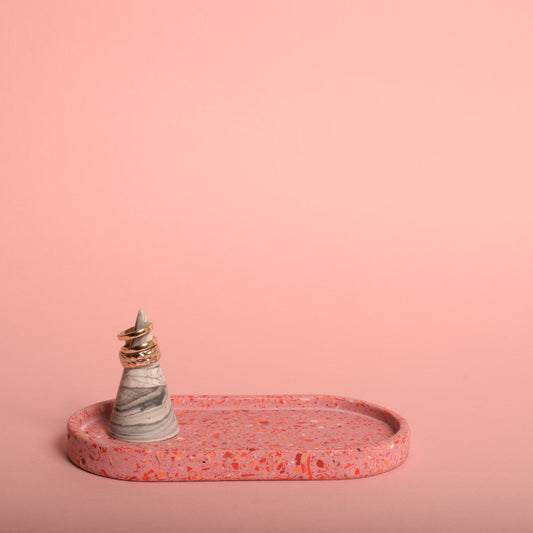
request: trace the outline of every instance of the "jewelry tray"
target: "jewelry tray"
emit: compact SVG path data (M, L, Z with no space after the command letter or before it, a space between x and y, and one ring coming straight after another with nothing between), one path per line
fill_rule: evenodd
M411 432L405 419L389 410L367 402L336 396L318 395L246 396L181 396L172 395L171 400L181 429L176 437L155 443L134 443L110 438L106 432L114 401L106 401L85 408L72 415L68 422L67 455L73 463L88 472L115 479L141 481L258 480L297 480L346 479L372 476L395 468L407 459Z

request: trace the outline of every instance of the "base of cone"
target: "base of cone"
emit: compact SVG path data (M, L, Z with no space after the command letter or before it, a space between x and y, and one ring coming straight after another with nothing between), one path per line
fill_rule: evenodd
M167 434L162 433L152 436L152 433L148 434L137 434L135 430L132 431L132 428L116 426L108 428L107 434L114 439L119 440L124 442L139 443L158 442L170 439L179 435L180 430L179 426L171 432Z

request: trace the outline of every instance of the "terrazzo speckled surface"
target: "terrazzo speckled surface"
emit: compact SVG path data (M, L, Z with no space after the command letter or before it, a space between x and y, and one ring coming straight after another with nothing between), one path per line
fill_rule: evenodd
M112 401L99 403L75 413L68 421L67 453L72 462L81 468L95 474L118 479L144 481L341 479L365 477L391 470L406 460L408 452L410 433L406 420L393 412L366 402L333 396L172 396L171 400L181 429L178 436L160 442L144 443L123 442L112 438L105 432L113 405Z

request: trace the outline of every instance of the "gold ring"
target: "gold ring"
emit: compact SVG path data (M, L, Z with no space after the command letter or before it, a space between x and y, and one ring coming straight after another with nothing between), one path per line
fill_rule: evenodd
M153 347L158 344L155 336L153 339L144 343L134 346L127 344L121 348L121 352L127 354L135 354Z
M160 352L156 341L150 347L142 349L135 349L124 347L120 350L120 358L123 368L138 368L150 365L160 360Z
M150 322L143 328L136 330L135 325L119 333L117 336L119 339L127 342L143 336L152 331L154 325Z

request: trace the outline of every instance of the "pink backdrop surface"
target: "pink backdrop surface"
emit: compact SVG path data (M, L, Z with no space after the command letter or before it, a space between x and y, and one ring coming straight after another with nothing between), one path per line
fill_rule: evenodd
M355 531L529 531L533 530L532 483L533 155L532 3L515 1L359 2L330 1L182 2L36 2L3 0L0 4L0 123L2 388L0 512L3 531ZM84 473L68 462L64 452L67 417L81 407L114 397L120 377L117 332L131 325L138 307L146 307L159 339L169 391L174 394L332 393L377 402L405 415L412 428L412 452L406 464L385 475L353 481L141 484L115 481Z

